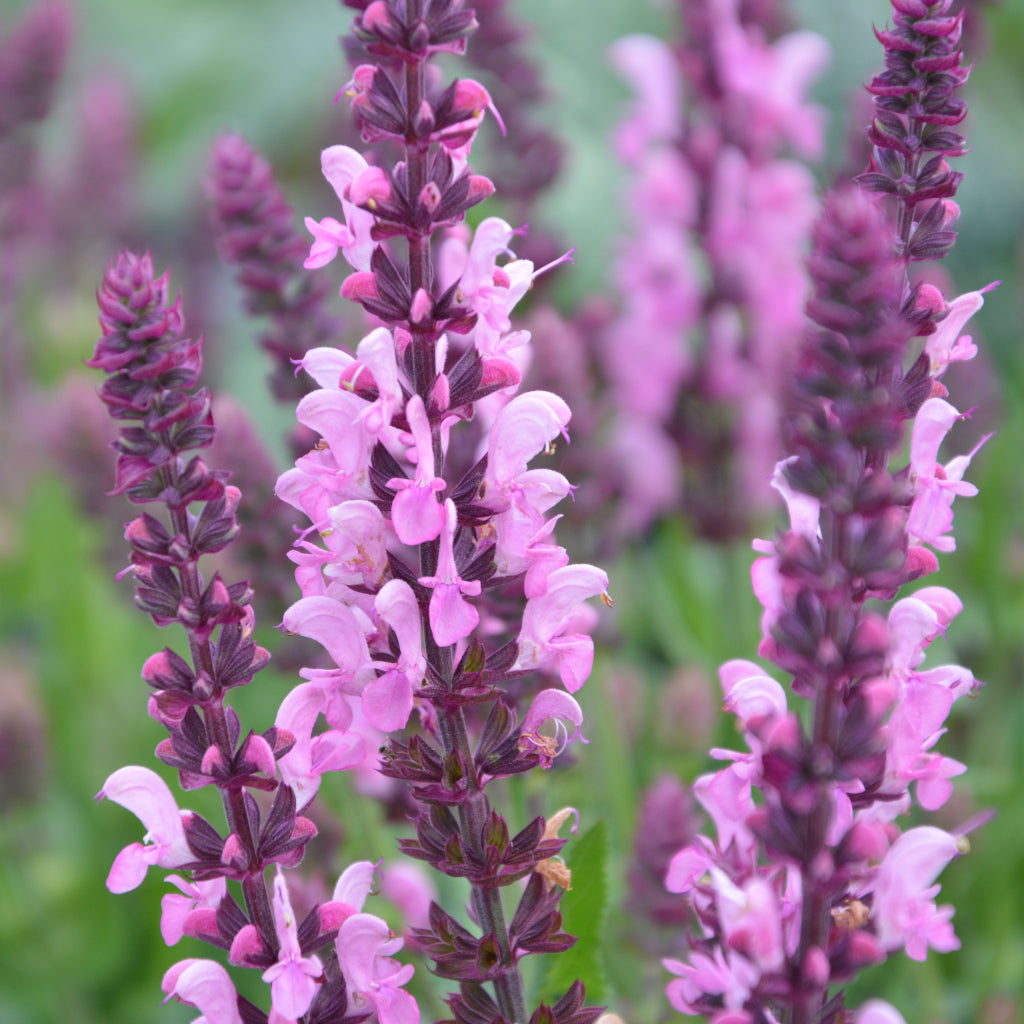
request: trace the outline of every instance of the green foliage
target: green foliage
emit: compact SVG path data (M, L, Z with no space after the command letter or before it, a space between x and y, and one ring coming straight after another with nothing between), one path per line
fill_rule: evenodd
M13 792L0 820L0 1021L39 1024L133 1024L184 1019L184 1011L160 1012L159 980L172 959L158 932L160 884L153 877L137 892L113 898L102 883L114 857L123 846L140 839L138 820L112 804L97 807L92 800L108 773L127 763L152 764L152 748L160 737L158 727L144 716L146 692L138 673L144 659L159 645L159 634L130 605L128 584L115 588L112 570L99 563L99 529L81 518L65 487L58 480L38 480L15 527L17 533L0 564L0 644L7 672L17 659L39 698L45 737L27 762L12 766L25 791Z
M606 932L605 925L608 903L608 880L609 840L606 822L599 820L581 836L567 845L564 856L572 875L571 887L563 896L560 903L564 929L577 938L577 942L566 952L548 958L542 991L538 1001L552 1006L578 978L585 985L588 1005L598 1005L607 998L604 963Z

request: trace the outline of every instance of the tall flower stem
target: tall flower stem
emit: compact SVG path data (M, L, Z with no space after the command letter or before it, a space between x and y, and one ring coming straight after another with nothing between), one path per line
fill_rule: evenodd
M569 877L547 867L564 843L540 816L514 834L490 801L488 785L551 763L582 723L582 711L569 693L543 688L520 720L509 684L533 672L557 673L570 691L578 689L591 671L592 641L569 630L586 598L603 593L608 577L596 567L573 565L551 536L550 507L572 489L555 470L527 468L567 427L571 413L563 399L549 392L517 393L520 371L507 352L528 340L528 332L511 331L510 310L533 282L533 266L512 253L513 228L497 218L484 219L470 245L457 227L467 210L493 193L493 183L468 169L469 150L492 100L479 83L463 78L443 86L425 67L435 52L463 53L476 15L459 1L352 0L360 60L347 89L365 140L399 148L397 163L373 165L349 147L332 146L321 155L324 173L341 202L346 222L306 220L314 239L306 266L318 268L341 252L354 269L340 289L385 324L362 339L353 358L328 349L311 350L301 363L322 386L299 404L298 418L324 438L279 481L277 493L307 514L328 548L303 539L295 558L304 595L284 617L287 629L323 642L337 666L323 678L337 679L345 698L358 694L365 719L392 738L382 748L381 774L406 782L417 807L414 838L400 840L403 851L470 885L469 928L435 903L427 925L412 932L440 975L460 985L448 1000L456 1022L589 1024L597 1015L578 981L552 1006L528 1010L519 960L527 953L557 953L575 941L563 932L557 903ZM507 918L501 891L525 879L515 912ZM421 728L398 735L417 711Z
M730 661L719 670L728 707L739 719L750 753L718 753L734 763L696 781L695 794L716 821L718 842L702 837L676 855L668 871L669 890L687 893L700 928L688 961L665 961L679 978L668 985L669 1000L683 1013L708 1015L714 1024L776 1019L792 1024L900 1022L898 1012L873 1000L854 1015L845 1010L842 984L899 949L916 959L957 948L950 907L935 905L937 875L964 848L959 835L926 825L901 832L897 821L916 801L928 811L943 806L964 766L932 750L952 703L977 685L972 674L956 665L921 669L925 649L962 608L956 595L940 586L924 586L892 603L884 619L873 602L892 602L902 587L937 569L936 551L950 551L953 496L976 492L961 480L971 455L938 465L938 446L959 416L939 379L951 361L975 354L958 332L981 301L979 292L946 303L936 289L908 288L908 263L944 255L953 243L951 198L959 178L944 161L964 147L952 127L963 115L963 104L950 93L961 81L958 18L942 18L950 0L893 0L897 29L881 33L888 71L870 85L877 98L872 167L853 184L839 186L825 198L809 265L814 291L787 432L788 457L779 463L772 483L788 504L790 528L774 542L755 542L754 590L765 609L759 653L790 675L792 695L810 702L806 718L789 711L786 691L752 662ZM910 420L910 465L890 468L900 456ZM924 352L908 366L913 336L926 336ZM895 197L892 217L867 189ZM918 159L922 148L936 151L926 162Z

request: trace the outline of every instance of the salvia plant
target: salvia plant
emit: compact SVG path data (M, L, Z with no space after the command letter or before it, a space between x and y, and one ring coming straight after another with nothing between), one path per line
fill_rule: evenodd
M544 268L515 255L526 229L478 211L496 185L469 164L484 119L546 163L494 170L523 210L554 173L559 142L482 83L443 71L482 41L474 60L509 80L509 47L520 39L500 0L344 0L357 13L345 47L354 67L335 101L350 106L362 143L325 148L319 166L337 205L306 219L304 237L267 161L238 135L215 142L207 185L218 242L262 328L276 398L295 403L294 462L267 497L268 457L248 426L202 387L203 339L187 337L181 302L149 256L124 250L110 263L97 295L102 333L89 364L107 375L99 394L118 429L115 492L143 509L125 527L137 607L185 639L144 662L149 714L168 733L155 750L185 792L215 787L219 818L185 809L157 771L136 765L115 769L98 793L138 816L146 835L117 854L106 883L115 894L138 888L152 867L168 870L159 929L168 946L195 939L220 952L177 961L163 975L163 993L197 1009L206 1024L420 1024L411 949L440 981L452 1024L591 1024L601 1015L578 978L545 1003L521 963L571 948L559 903L575 879L559 855L580 813L539 804L531 820L507 820L517 776L540 780L583 731L579 692L592 672L597 599L611 605L605 571L569 560L553 509L575 489L557 467L556 447L569 440L570 406L556 391L523 389L532 338L511 317ZM784 8L774 0L681 0L683 45L630 36L613 53L640 97L617 142L632 170L632 233L621 258L622 305L605 337L605 370L615 389L620 509L601 521L633 530L681 505L683 476L709 532L729 532L757 506L759 474L785 499L790 524L776 539L757 541L752 587L763 608L759 653L790 686L745 658L721 666L722 690L746 749L710 751L724 766L685 788L665 774L643 800L630 880L634 939L652 963L666 948L666 1008L721 1024L901 1024L900 1012L878 998L848 1009L843 986L892 954L955 950L952 907L937 904L941 869L969 849L970 820L949 831L909 816L943 807L965 766L935 749L953 703L979 686L967 667L924 664L927 649L963 608L954 591L926 581L953 542L953 499L976 492L963 478L977 449L941 464L938 447L961 418L941 378L977 350L962 331L985 289L949 300L912 265L943 258L954 245L963 98L962 16L948 0L892 0L893 26L877 31L887 66L868 86L874 102L868 170L816 200L809 172L791 157L818 155L821 114L803 95L826 54L816 35L785 32ZM333 870L331 897L313 902L299 866L328 816L314 801L334 772L373 773L407 821L400 851L455 883L418 888L427 905L398 935L372 910L382 866L365 859ZM244 723L230 692L254 682L271 657L255 640L254 588L226 577L247 561L259 588L280 599L280 569L289 559L299 593L280 621L291 642L314 641L273 722ZM687 444L736 456L727 485L710 479L713 457L686 464ZM238 992L245 967L270 987L258 1000ZM528 64L518 87L532 101L543 92ZM328 303L340 256L343 318ZM694 804L710 816L714 834L700 834Z
M959 332L983 299L978 291L947 302L932 284L913 285L910 264L943 256L953 246L954 194L961 176L946 161L965 149L957 128L967 108L956 92L967 78L959 46L962 16L948 14L949 0L893 0L894 25L876 33L885 49L886 69L867 86L875 99L870 168L853 183L836 187L825 199L808 268L815 287L806 311L812 324L798 368L796 406L788 420L788 451L772 481L788 505L790 528L774 541L758 541L752 585L764 609L759 653L790 677L790 694L755 662L733 659L719 670L727 709L736 716L746 751L713 750L726 766L695 781L694 795L714 821L715 836L700 836L675 855L666 874L669 890L686 894L695 921L687 957L667 960L670 1003L683 1014L705 1014L717 1024L843 1022L898 1024L900 1012L878 999L849 1011L841 986L898 950L915 959L958 948L950 906L936 903L941 869L968 849L969 822L952 831L904 822L914 804L930 812L944 806L964 765L934 749L953 703L978 686L970 670L957 665L923 666L927 649L963 608L955 592L934 584L902 589L937 570L936 552L953 551L953 501L977 490L962 479L974 452L940 464L938 446L962 415L949 401L941 379L951 362L972 358L977 349Z

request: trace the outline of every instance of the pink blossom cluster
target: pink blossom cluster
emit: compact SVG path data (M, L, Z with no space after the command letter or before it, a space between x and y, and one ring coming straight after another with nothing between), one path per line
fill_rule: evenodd
M811 32L794 32L768 42L764 27L734 0L681 3L685 42L672 45L642 34L623 38L611 48L611 61L633 89L636 99L617 136L617 150L630 175L624 202L630 225L615 264L614 278L622 309L603 337L602 357L615 408L612 454L621 479L621 517L626 528L637 529L682 504L702 532L744 532L748 519L725 510L742 508L755 515L771 506L767 481L781 452L778 426L797 349L808 286L804 263L817 202L813 177L802 161L822 155L823 111L806 100L807 88L829 59L825 41Z
M955 699L973 693L978 684L970 670L958 665L924 666L928 646L945 632L963 604L946 587L926 586L892 604L887 615L865 614L858 627L862 646L882 641L887 652L881 672L858 684L864 695L862 721L847 721L835 759L851 755L850 766L831 786L826 831L813 872L833 878L826 942L809 948L803 940L805 870L796 835L787 849L769 807L788 802L812 806L814 780L799 777L808 739L780 684L757 665L737 658L720 669L726 711L734 714L747 751L713 750L712 755L727 765L694 781L693 794L715 823L717 840L702 836L675 856L666 877L669 890L687 895L698 924L698 937L687 963L673 958L665 964L678 977L667 989L671 1003L682 1014L710 1014L715 1024L751 1024L753 1002L783 993L798 973L812 988L840 982L898 950L923 960L930 948L944 952L960 946L951 926L952 907L936 903L938 873L967 847L964 837L928 824L901 830L897 820L911 808L911 787L919 805L933 812L944 805L952 792L951 778L967 768L934 750ZM962 478L973 453L941 464L937 447L960 415L943 397L928 397L913 421L907 474L911 498L905 522L909 547L906 560L918 574L938 567L932 550L951 551L952 501L977 490ZM762 556L753 567L754 589L763 606L761 655L783 661L776 627L796 598L795 584L778 572L783 544L756 542ZM969 314L982 304L979 292L954 299L928 346L936 383L950 358L971 357L971 338L959 335ZM774 483L790 510L791 535L816 546L822 544L818 502L787 484L780 465ZM903 1020L875 999L854 1018L860 1023Z
M532 463L568 436L570 409L556 393L518 390L528 332L512 330L510 314L538 272L510 249L515 230L497 217L484 220L471 237L459 227L466 210L492 194L493 184L467 167L473 139L492 103L484 87L467 78L444 87L426 65L436 53L461 53L477 21L459 0L434 5L378 0L362 5L353 30L366 56L345 88L367 142L397 143L405 158L387 168L342 145L322 152L322 172L341 203L340 218L305 219L314 240L304 267L317 271L341 253L353 269L340 288L377 323L350 354L332 346L309 348L296 367L318 385L299 400L296 418L317 440L278 481L276 494L310 520L291 553L301 597L283 614L283 629L321 644L324 654L282 702L271 729L246 734L224 695L251 680L268 656L254 644L250 587L200 575L199 557L222 550L238 532L239 491L187 450L209 446L215 434L208 392L198 389L202 343L181 337L182 317L147 258L125 254L110 269L100 294L102 335L93 364L110 374L102 394L115 418L139 420L119 437L118 484L133 501L165 504L169 526L147 513L128 526L139 606L159 625L183 624L192 661L167 648L145 663L151 715L170 732L156 756L177 770L183 790L217 785L228 824L226 836L197 813L182 809L157 773L135 765L112 773L100 794L136 813L148 832L118 855L107 881L115 893L137 888L151 866L189 873L168 878L179 891L163 900L162 933L170 945L187 935L222 948L233 965L259 969L271 992L269 1016L237 994L225 967L211 960L185 960L166 973L163 988L213 1022L378 1020L383 1024L418 1024L419 1008L403 987L414 971L392 959L403 942L363 907L376 867L364 861L343 872L331 899L297 915L284 870L297 866L317 826L305 815L327 772L372 769L407 782L421 808L405 852L471 884L476 937L399 878L404 903L418 905L415 936L439 974L463 985L448 1001L460 1023L490 1002L507 1021L591 1024L601 1011L585 1005L581 982L529 1017L518 962L526 954L566 950L574 940L561 930L558 902L569 875L547 867L566 841L540 816L513 835L484 792L491 781L552 764L570 740L581 739L582 712L573 695L589 677L593 659L588 598L606 594L608 576L596 566L574 564L554 538L554 506L574 489L559 471ZM260 286L280 298L294 248L272 195L268 224L255 215L267 204L267 178L245 152L241 191L227 189L231 215L243 208L260 222L234 240L249 257L256 242L280 242L278 277L255 270ZM520 720L511 683L535 672L563 685L539 690ZM529 877L515 914L506 923L500 888ZM421 728L377 753L385 736L408 726L415 710ZM229 882L241 887L245 906L235 900Z
M891 598L894 581L920 578L938 568L935 552L952 551L953 499L977 493L963 478L975 450L942 463L938 448L962 414L946 400L940 378L951 361L971 358L977 349L961 329L984 300L976 291L945 305L925 349L930 396L920 403L910 431L909 464L893 477L906 483L905 501L882 515L874 529L902 534L903 552L886 570L866 571L855 606L847 610L840 597L815 637L811 599L797 565L825 564L839 537L846 543L882 550L878 537L858 536L825 503L789 482L796 456L780 462L772 483L788 504L790 530L777 542L759 541L751 580L764 610L759 654L794 674L793 692L814 702L812 734L789 703L783 686L754 662L736 659L720 667L725 709L735 716L747 750L711 750L725 767L697 778L692 792L714 823L715 837L700 836L673 857L666 876L668 890L686 895L697 924L689 958L664 960L676 978L667 988L669 1002L683 1014L707 1014L714 1024L740 1024L781 1019L781 1007L789 1007L794 1020L854 1020L861 1024L903 1024L898 1011L876 999L849 1017L837 1016L842 1002L824 1002L823 993L899 950L915 960L959 948L949 905L939 903L937 877L949 862L967 850L966 827L952 832L929 825L900 828L913 803L933 812L950 800L953 779L967 767L935 749L954 703L979 686L970 670L957 664L925 664L927 651L963 608L958 596L942 585L924 586L892 603L886 616L861 608L864 597ZM799 630L808 642L799 650Z
M791 1024L900 1024L899 1011L877 1000L848 1013L840 986L899 950L914 959L958 948L950 906L938 903L938 874L967 848L968 824L952 832L929 825L900 827L914 803L931 812L944 806L965 766L935 749L954 703L978 686L972 673L960 665L925 665L927 649L963 609L959 598L945 586L924 586L900 597L901 588L937 570L937 552L953 551L954 499L977 492L963 477L977 449L942 463L939 448L962 413L950 403L942 378L950 363L973 358L977 348L961 331L984 301L980 291L946 302L936 288L911 280L912 263L944 256L954 244L955 192L961 176L946 161L967 148L956 129L967 108L955 91L967 78L960 48L962 15L947 15L951 0L893 0L894 28L875 33L885 49L886 69L868 87L876 98L869 171L825 197L808 266L814 290L805 310L811 324L796 368L785 458L778 462L772 484L788 504L789 528L774 541L757 541L751 583L763 607L760 654L791 677L791 694L809 703L806 715L791 709L784 686L755 663L735 659L720 668L726 708L736 716L747 750L713 750L726 767L698 778L693 792L714 823L716 838L700 836L677 854L667 870L667 887L686 896L696 922L689 958L664 961L677 977L666 990L675 1009L723 1024L784 1020Z
M284 628L322 643L334 665L303 671L309 682L297 690L277 723L308 734L322 712L333 730L316 737L321 753L303 763L292 781L312 797L320 773L333 767L326 746L350 749L349 732L363 722L383 734L405 727L428 672L422 606L434 645L463 649L472 637L500 634L505 624L482 617L474 600L482 595L481 555L502 580L522 576L527 600L518 632L514 671L543 670L557 674L571 694L589 675L594 651L582 602L607 590L607 574L591 565L570 565L565 549L553 542L550 509L573 490L563 475L551 468L530 468L530 462L567 436L571 410L558 396L544 390L516 394L520 374L507 352L528 342L528 332L510 330L509 313L533 279L532 263L507 258L513 229L496 217L480 224L454 281L459 302L476 318L471 347L457 357L480 368L476 393L499 391L502 404L492 420L469 491L439 475L448 451L450 431L476 415L473 402L460 401L447 336L443 334L432 345L433 379L425 401L399 364L413 340L408 329L377 327L360 341L353 356L336 349L312 349L299 364L321 386L298 404L297 419L323 439L278 480L278 495L304 513L312 524L293 555L302 598L285 613ZM351 205L362 177L380 178L355 151L336 146L324 152L323 171L341 198L345 222L308 220L314 239L308 264L315 267L341 250L357 273L367 273L373 214ZM438 550L433 571L416 577L395 572L396 559L427 543ZM537 697L579 727L583 716L573 697Z
M294 867L295 857L278 858L271 903L276 950L269 951L258 926L248 923L236 931L228 949L228 961L234 965L259 969L271 992L272 1021L317 1020L331 993L336 1001L338 985L328 987L324 960L313 951L328 944L333 948L345 984L342 990L350 1015L376 1011L381 1024L418 1024L420 1016L415 1000L402 987L413 975L413 966L400 964L392 958L404 941L394 937L384 919L362 911L378 866L367 861L353 864L339 876L330 901L321 903L302 921L293 910L282 864ZM169 788L156 773L144 767L129 766L112 773L99 794L134 812L147 829L144 841L124 848L115 860L106 884L115 893L130 891L140 885L150 865L170 869L191 868L197 859L185 833L195 816L179 808ZM185 878L171 873L165 879L180 891L162 897L160 933L170 947L187 935L220 945L217 917L230 898L225 876ZM196 1007L206 1020L220 1024L241 1024L240 998L227 970L218 961L190 957L171 966L161 982L165 994ZM268 754L262 770L273 773L273 756ZM298 818L309 832L315 832L311 822Z

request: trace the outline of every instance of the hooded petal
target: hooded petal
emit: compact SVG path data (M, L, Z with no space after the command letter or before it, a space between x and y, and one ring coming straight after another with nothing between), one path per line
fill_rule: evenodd
M238 996L226 969L218 962L202 959L189 959L175 964L163 976L161 987L169 998L175 998L196 1008L210 1024L244 1024L238 1009Z

